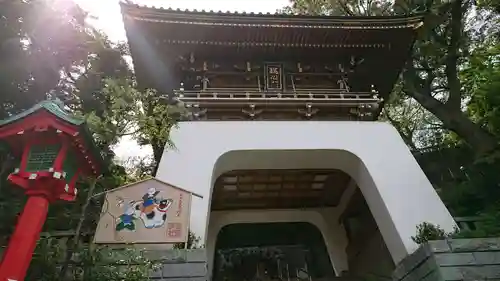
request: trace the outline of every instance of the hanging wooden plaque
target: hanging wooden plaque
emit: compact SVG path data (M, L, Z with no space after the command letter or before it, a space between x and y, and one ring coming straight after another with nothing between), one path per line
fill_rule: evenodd
M269 90L282 90L283 88L283 72L282 65L280 64L273 63L271 64L266 64L265 72L266 80L265 78L266 84L266 89Z

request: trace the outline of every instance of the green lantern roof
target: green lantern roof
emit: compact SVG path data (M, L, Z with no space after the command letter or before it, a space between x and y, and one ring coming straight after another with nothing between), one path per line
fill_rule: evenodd
M46 100L38 103L29 109L3 120L0 120L0 128L17 122L41 110L44 110L50 113L56 117L74 126L78 127L79 135L82 137L86 144L87 148L99 166L101 173L106 173L108 167L108 163L103 157L100 150L97 146L86 124L85 119L77 117L71 114L64 109L64 103L59 100Z
M35 105L29 109L3 120L0 120L0 127L4 126L8 124L13 123L30 115L42 109L44 109L48 111L57 117L73 125L79 126L86 122L83 119L74 117L66 112L63 108L64 104L59 100L45 100Z

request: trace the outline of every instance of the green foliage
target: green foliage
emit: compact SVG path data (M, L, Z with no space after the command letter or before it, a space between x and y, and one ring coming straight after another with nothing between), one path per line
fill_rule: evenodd
M489 36L477 34L491 32L495 29L483 29L479 32L476 29L483 19L472 16L483 12L473 8L473 2L467 0L447 1L419 1L411 0L385 1L317 0L294 0L285 10L292 13L322 14L356 16L363 15L379 15L412 14L419 11L428 11L424 26L420 29L413 53L403 71L400 83L393 91L397 98L392 98L384 111L385 118L396 126L407 143L414 150L428 145L433 146L446 138L449 131L453 132L480 154L490 153L497 145L497 140L485 127L475 123L463 111L463 102L470 97L462 89L466 82L459 75L467 62L469 54L476 43ZM411 105L415 100L419 105ZM466 21L470 18L471 22Z
M105 95L109 105L99 114L95 110L88 113L88 121L97 140L101 143L103 148L108 148L112 145L116 144L121 137L126 136L131 136L138 141L139 145L151 145L153 152L153 163L157 165L166 146L173 149L174 145L170 140L170 130L176 126L178 120L182 119L188 113L185 108L175 105L170 104L168 98L159 94L153 90L138 91L134 85L134 81L127 78L118 80L116 79L105 79L101 92ZM155 166L150 172L154 174Z
M422 224L417 225L417 231L416 235L411 237L411 238L414 242L418 244L422 244L428 241L435 240L440 240L444 239L453 235L453 233L448 233L439 226L437 226L427 222L420 223Z
M351 16L360 15L372 16L381 15L386 15L392 12L393 5L387 1L374 1L368 0L358 1L348 0L342 1L320 0L294 0L290 6L284 8L281 12L295 14L310 14L319 15L317 14L340 16L347 15Z
M142 93L140 101L142 106L140 110L141 114L137 124L138 130L135 136L140 145L151 145L153 152L153 160L158 164L165 148L175 148L174 144L170 141L170 133L171 129L176 127L177 121L182 119L188 115L188 111L184 108L180 106L170 104L168 98L165 96L159 95L155 90L147 90L146 92Z
M119 249L120 250L104 247L96 249L93 253L89 248L85 253L81 263L89 265L91 269L87 277L89 279L83 279L82 281L88 280L103 281L113 280L120 281L118 280L145 281L150 279L148 277L152 271L158 269L160 264L147 259L141 251L133 248Z
M178 243L174 244L174 249L186 249L184 248L190 249L205 248L203 247L205 246L200 244L201 239L198 235L197 237L196 234L190 230L189 230L187 246L186 248L185 245L186 247L185 243Z
M1 1L0 6L0 20L2 28L0 30L0 86L2 90L0 101L0 118L27 108L38 101L43 100L50 91L57 89L60 81L60 69L72 66L75 61L82 61L87 55L86 44L80 44L89 39L89 34L84 30L85 13L76 7L76 4L56 5L54 0L47 1Z
M151 146L162 152L165 143L170 143L169 130L175 125L176 117L171 115L177 108L167 104L161 96L152 91L141 92L136 89L132 73L123 57L127 52L125 45L112 43L102 34L86 24L87 14L72 1L62 0L28 1L0 1L0 84L2 91L0 98L0 119L28 108L48 96L60 98L73 113L85 117L95 140L106 156L113 159L112 147L124 136L130 135L140 140L142 144ZM82 214L82 206L87 203L85 196L78 196L76 201L71 204L60 202L51 205L44 229L45 238L40 239L30 271L29 280L60 280L60 271L67 248L73 243L75 228L83 218L83 223L77 248L69 265L69 274L65 280L147 280L147 271L154 265L142 257L138 251L126 250L120 266L111 263L115 260L113 249L89 249L90 242L98 221L103 199L98 197L90 201L87 210ZM0 245L6 245L25 200L22 190L9 185L6 179L16 163L5 149L0 154L0 208L2 212L0 230ZM129 174L131 168L115 161L110 164L110 174L103 178L95 188L94 193L100 193L153 173L157 160L131 167L138 173ZM90 186L83 182L79 187L79 194L88 194Z
M152 176L155 168L157 164L152 157L153 156L147 155L149 156L142 157L138 156L129 158L125 160L121 160L119 161L123 166L127 172L128 177L130 181L136 181L145 179Z
M484 127L497 136L500 136L500 97L498 94L500 91L500 45L491 40L489 42L485 42L476 48L472 53L466 68L461 72L461 76L464 81L468 81L464 85L464 91L470 98L467 107L468 113L474 121Z
M500 197L500 191L498 187L499 177L498 170L500 166L498 161L490 163L486 163L480 162L462 166L461 175L457 175L453 180L442 184L441 193L442 198L455 216L475 216L495 205Z
M139 107L138 102L140 93L131 86L129 80L125 79L117 80L106 78L101 92L106 98L108 105L105 109L100 112L95 109L86 114L87 122L98 143L105 146L115 145L123 135L130 134L139 117Z
M477 2L478 6L484 9L491 10L492 12L500 14L500 1L498 0L480 0L478 1ZM498 21L497 22L498 24Z
M160 266L159 264L146 258L143 252L137 249L132 248L122 249L116 249L105 247L89 247L89 245L81 245L73 259L64 280L69 281L120 281L124 280L137 281L148 280L149 274ZM49 281L59 280L60 268L64 257L65 245L60 243L62 240L48 237L39 240L26 280Z
M440 227L427 222L422 223L417 226L416 235L411 237L414 242L418 244L422 244L428 241L435 240L440 240L448 238L487 238L500 237L500 204L496 204L485 210L477 217L473 228L464 230L461 230L457 228L453 231L448 233Z
M300 14L358 15L411 14L417 11L428 10L425 23L419 32L412 55L382 112L382 118L395 126L408 146L413 150L426 174L432 179L446 205L455 216L479 216L483 219L473 234L487 236L498 235L497 224L494 219L498 214L498 208L494 208L500 200L499 177L500 162L498 144L500 136L500 97L500 57L498 24L500 17L495 1L483 1L475 2L466 0L448 1L416 1L412 0L384 1L316 0L293 0L285 12ZM445 234L427 224L420 227L416 239L420 241L425 235L438 237ZM474 235L463 232L459 235Z
M443 136L446 132L439 120L431 113L424 108L414 99L403 94L396 88L388 102L388 106L383 109L380 119L389 122L396 128L407 145L412 151L416 152L424 148L442 145L443 141ZM395 87L400 87L403 85L399 84Z

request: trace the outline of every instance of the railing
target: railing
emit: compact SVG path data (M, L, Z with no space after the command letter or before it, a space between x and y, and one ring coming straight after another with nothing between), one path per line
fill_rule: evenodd
M237 89L228 89L227 88L214 91L186 91L178 90L174 92L178 99L184 102L210 102L211 104L224 103L238 103L243 102L257 104L264 104L268 105L273 104L303 104L307 102L337 105L356 105L366 103L376 104L382 101L378 94L373 92L355 92L324 90L303 90L278 92L266 91L268 92L252 91L248 91Z
M479 217L456 217L454 218L460 230L475 230L477 227L478 223L480 223L482 219Z

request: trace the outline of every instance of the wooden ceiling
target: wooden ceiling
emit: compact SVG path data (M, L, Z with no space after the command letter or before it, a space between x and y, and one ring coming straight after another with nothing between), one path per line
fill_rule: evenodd
M280 209L326 207L334 207L338 205L342 195L346 189L351 178L345 172L338 170L239 170L226 173L222 175L216 180L211 206L211 210L260 209Z

